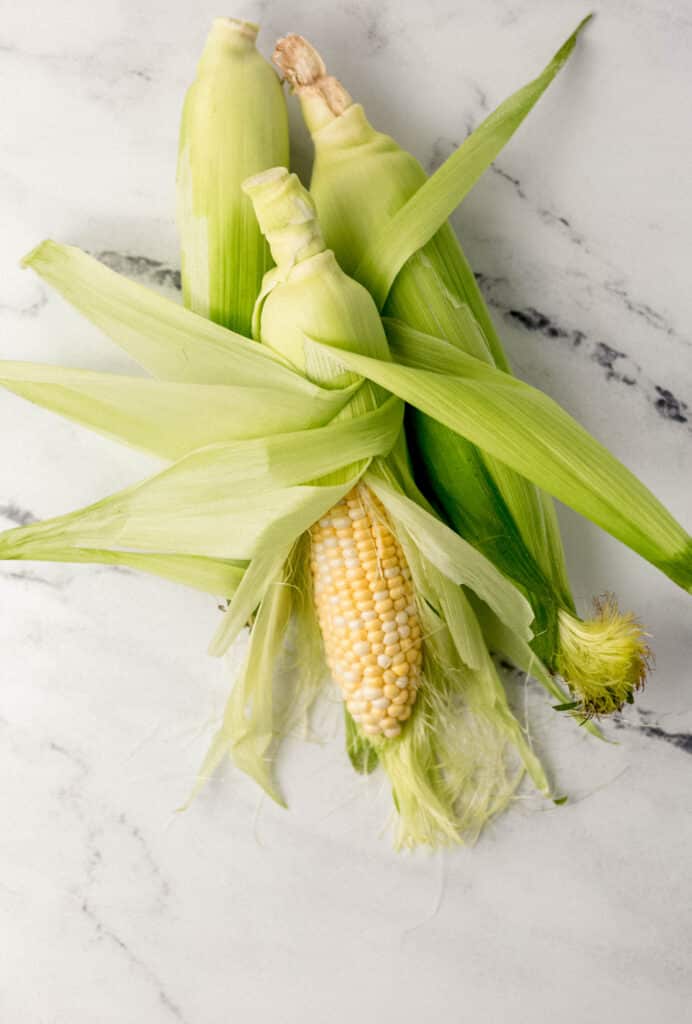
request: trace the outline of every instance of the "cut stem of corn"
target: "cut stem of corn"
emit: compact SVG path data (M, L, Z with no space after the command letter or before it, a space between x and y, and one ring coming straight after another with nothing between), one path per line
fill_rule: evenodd
M411 713L420 681L422 661L422 638L409 567L381 503L367 486L361 483L311 529L311 562L314 584L315 604L323 637L327 662L334 678L341 688L349 712L368 737L396 738Z

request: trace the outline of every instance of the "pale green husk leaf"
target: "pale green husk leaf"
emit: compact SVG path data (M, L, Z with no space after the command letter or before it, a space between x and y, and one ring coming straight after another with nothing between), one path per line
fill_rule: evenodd
M302 432L202 448L145 481L79 511L7 532L0 539L0 558L40 558L41 548L119 548L245 560L287 538L292 542L342 496L351 481L331 487L305 483L361 460L363 470L371 457L388 452L400 431L402 404L390 399L377 409L353 420L342 420L310 432L310 445Z
M333 391L319 388L319 395L307 396L298 389L256 385L217 385L160 381L123 375L20 362L0 362L0 385L32 402L113 439L170 460L176 460L197 449L213 444L308 429L323 425L333 418L353 396L357 386Z
M511 137L561 69L573 50L579 33L592 16L587 15L538 77L508 98L489 116L414 194L377 236L353 275L368 287L379 306L383 306L393 282L404 263L429 241L442 226Z
M382 361L340 350L337 358L347 367L362 374L488 452L635 550L685 589L692 589L692 540L654 495L622 464L551 399L530 386L458 350L442 340L423 335L401 324L389 334L393 357L408 363ZM448 371L454 365L454 375L420 368L424 365L437 366L442 359Z
M285 388L306 399L320 393L320 389L293 371L279 355L262 346L249 344L248 339L187 310L178 304L112 271L77 248L46 240L24 258L23 265L32 269L154 377L171 381Z

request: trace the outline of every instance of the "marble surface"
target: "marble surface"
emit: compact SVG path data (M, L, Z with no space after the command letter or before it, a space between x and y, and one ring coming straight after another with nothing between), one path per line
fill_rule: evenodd
M214 601L173 585L114 569L13 563L0 564L0 1021L4 1024L220 1024L224 1022L470 1021L679 1022L689 1019L691 943L692 602L670 582L576 516L561 510L575 590L585 610L591 596L612 588L643 617L654 639L657 668L639 702L608 731L617 744L600 744L554 715L544 697L519 677L507 682L532 712L533 735L568 803L559 809L525 794L471 851L395 856L385 829L389 798L381 778L356 779L345 762L335 706L326 707L317 743L292 743L281 760L290 812L272 806L230 767L185 815L175 815L222 707L232 671L203 654L218 617ZM520 374L549 391L636 471L688 526L692 526L692 290L689 285L692 8L687 0L604 0L571 63L454 219ZM217 4L176 0L70 0L3 2L0 22L0 85L4 117L0 148L0 355L118 371L131 368L126 358L16 263L44 235L79 244L138 280L175 294L174 168L180 103ZM504 96L535 73L585 12L577 0L431 0L241 1L231 13L262 21L265 53L279 34L295 29L311 36L375 120L432 167ZM74 508L144 475L149 461L3 393L0 397L0 526ZM307 168L310 153L294 107L297 168Z

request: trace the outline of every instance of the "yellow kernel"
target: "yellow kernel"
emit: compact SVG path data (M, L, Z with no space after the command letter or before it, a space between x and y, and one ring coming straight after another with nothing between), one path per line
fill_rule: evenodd
M408 702L408 689L404 689L399 691L395 697L390 698L393 705L400 705L404 704Z
M411 713L411 708L408 704L402 707L402 711L399 715L399 721L406 721L410 717Z
M392 729L397 726L397 722L396 718L388 717L383 717L380 721L380 727L385 730L388 729Z
M387 683L384 687L384 695L391 700L396 697L398 697L401 691L399 689L396 685L391 683Z
M408 674L409 670L408 664L406 661L393 665L391 670L397 677L403 676Z
M414 648L407 650L406 655L406 659L409 664L415 664L419 659L419 652Z
M383 569L396 568L399 564L398 559L390 557L381 560L381 565Z

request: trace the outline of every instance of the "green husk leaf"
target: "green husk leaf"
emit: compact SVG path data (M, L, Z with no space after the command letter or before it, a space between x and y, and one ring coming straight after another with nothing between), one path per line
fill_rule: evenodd
M373 773L379 762L379 755L368 739L361 733L344 703L344 713L346 748L349 759L355 771L359 774L367 775Z
M513 629L528 640L533 636L530 627L533 615L530 605L513 584L497 570L493 564L452 530L414 501L397 491L373 471L366 473L364 480L380 499L394 521L402 525L413 539L418 550L449 580L458 585L466 586L477 594Z
M118 548L245 560L286 540L292 541L311 525L353 485L358 475L334 486L302 485L353 463L365 470L368 458L388 452L400 431L402 404L390 399L377 409L356 419L342 420L314 430L213 446L194 452L157 475L77 512L12 530L0 536L0 558L40 558L41 548Z
M365 376L476 444L626 544L687 590L692 591L692 539L645 486L556 403L536 389L460 351L445 342L419 333L401 324L396 327L396 339L389 333L394 358L414 362L415 366L386 362L340 350L338 358L345 366ZM454 361L455 376L419 368L425 359L437 367L441 358Z
M312 428L325 424L335 416L353 396L358 385L334 391L319 389L319 394L310 397L296 389L254 385L216 385L159 381L123 375L20 362L0 362L0 385L26 399L106 436L166 459L175 460L208 445Z
M267 574L262 582L263 593L259 603L259 609L250 634L250 645L244 666L228 700L222 724L215 736L198 774L198 780L191 796L191 801L225 757L230 753L239 768L255 780L273 800L282 806L286 804L272 777L269 752L275 735L273 705L273 682L291 612L291 588L286 586L285 573L286 553L264 560L264 568Z
M391 286L405 262L434 236L508 141L563 66L573 50L579 33L592 16L588 14L560 48L541 74L502 103L458 148L391 219L384 230L377 236L361 260L354 277L366 285L380 307L384 305Z
M36 547L36 554L25 558L49 562L61 562L112 565L148 573L219 597L230 598L237 588L245 571L245 563L195 556L142 553L93 548L52 548Z
M298 396L315 396L321 390L293 370L282 357L262 346L248 343L248 339L194 313L109 269L77 248L46 240L25 257L21 263L34 271L153 376L164 380L208 384L246 385L291 390Z

